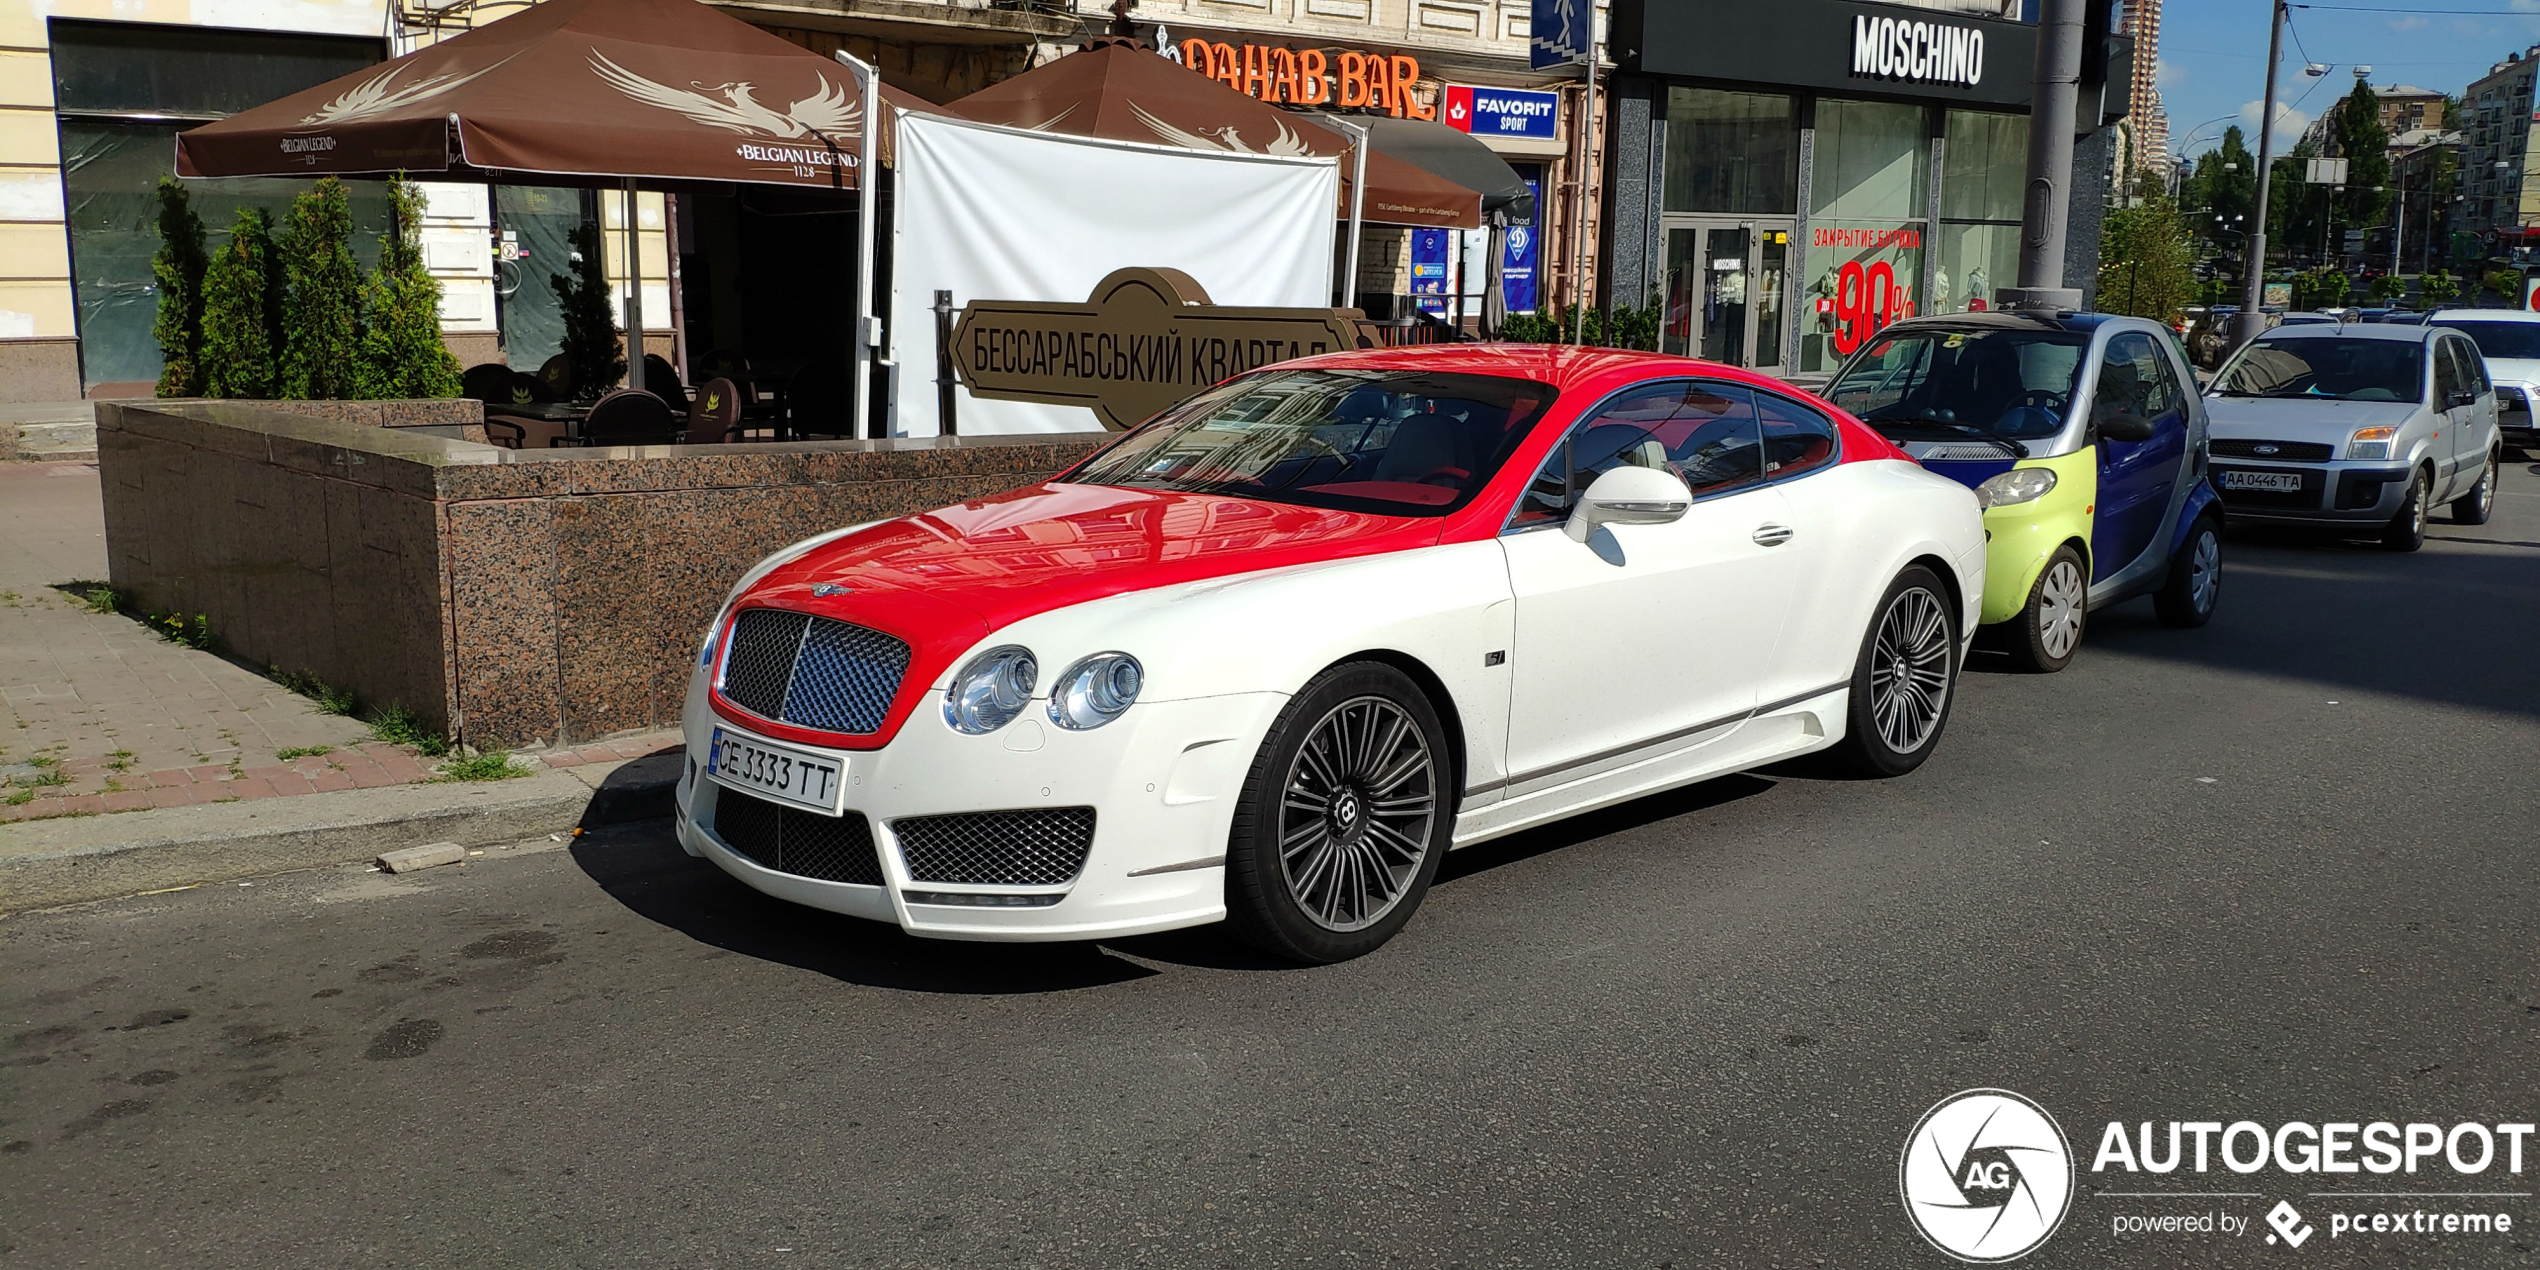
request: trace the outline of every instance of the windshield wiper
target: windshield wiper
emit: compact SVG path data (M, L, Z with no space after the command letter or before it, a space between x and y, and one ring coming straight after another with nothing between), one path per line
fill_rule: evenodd
M1906 428L1937 429L1978 439L2004 447L2019 457L2028 457L2029 453L2022 443L1996 435L1971 425L1926 418L1909 418L1872 420L1873 426L1884 429L1887 425L1896 425Z

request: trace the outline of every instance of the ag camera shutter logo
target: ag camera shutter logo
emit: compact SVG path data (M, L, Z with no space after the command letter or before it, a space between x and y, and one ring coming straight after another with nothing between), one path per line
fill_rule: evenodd
M1927 1111L1908 1136L1899 1161L1899 1195L1916 1230L1938 1250L1963 1262L2006 1263L2028 1254L2050 1238L2068 1212L2074 1188L2074 1157L2060 1126L2039 1104L2012 1091L1982 1088L1955 1093Z

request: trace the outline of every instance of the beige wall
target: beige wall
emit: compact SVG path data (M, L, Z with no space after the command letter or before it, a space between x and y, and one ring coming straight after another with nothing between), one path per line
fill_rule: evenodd
M71 337L75 327L55 123L47 17L57 17L351 35L381 35L387 24L385 0L0 0L0 338Z

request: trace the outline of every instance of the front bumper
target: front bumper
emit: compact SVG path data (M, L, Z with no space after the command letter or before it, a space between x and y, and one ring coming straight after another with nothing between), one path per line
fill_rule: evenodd
M868 822L881 885L825 880L767 867L721 836L718 811L733 791L704 775L713 727L749 729L715 715L705 703L701 677L692 685L685 721L687 757L676 796L681 845L762 893L809 906L898 925L914 935L957 939L1023 941L1116 937L1211 923L1224 918L1224 861L1235 803L1261 741L1288 698L1278 693L1254 693L1172 702L1141 702L1115 723L1084 733L1055 728L1038 710L986 736L962 736L923 709L881 750L821 750L844 765L845 808ZM914 876L895 825L920 816L1091 807L1093 836L1080 871L1064 882L1018 885L949 882Z
M2214 483L2233 522L2258 521L2361 527L2388 523L2398 512L2406 496L2411 469L2407 464L2386 461L2298 463L2216 458L2211 462ZM2294 475L2300 481L2300 490L2282 492L2232 488L2229 473L2237 471Z

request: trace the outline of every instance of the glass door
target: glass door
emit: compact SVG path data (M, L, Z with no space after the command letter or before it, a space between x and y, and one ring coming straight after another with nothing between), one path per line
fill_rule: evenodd
M1666 229L1666 269L1660 330L1661 350L1772 373L1782 369L1789 228L1744 221L1729 224L1671 220Z

